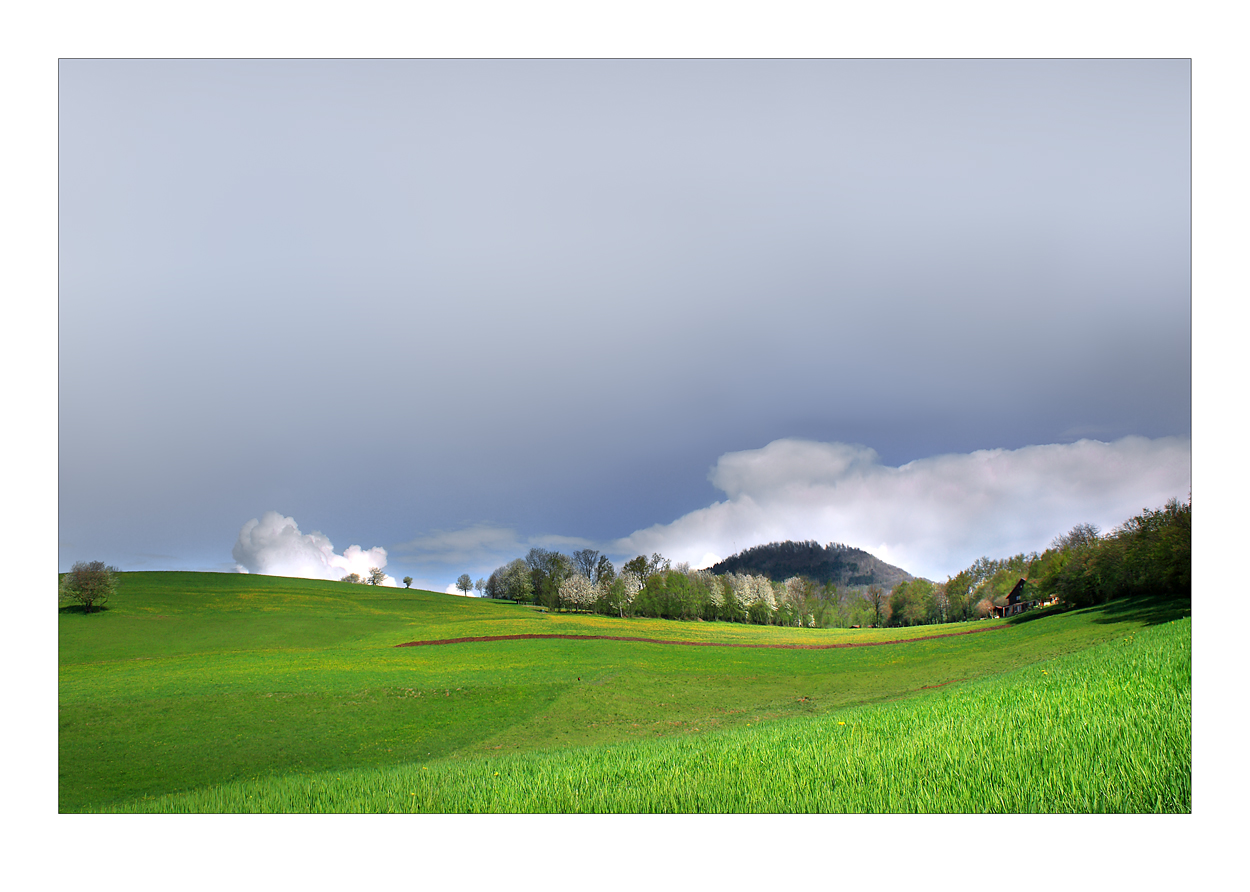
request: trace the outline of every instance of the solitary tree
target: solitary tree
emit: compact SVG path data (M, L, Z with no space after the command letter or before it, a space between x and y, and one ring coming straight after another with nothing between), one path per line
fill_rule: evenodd
M372 567L370 569L367 581L370 585L382 585L387 577L384 571L377 567Z
M487 584L487 580L484 578L478 578L474 583L474 588L478 593L478 597L483 597Z
M59 593L62 600L75 602L82 606L86 613L92 612L93 608L105 605L116 589L116 574L120 571L115 567L107 565L100 561L86 562L75 562L69 573L60 579Z
M410 576L405 576L402 581L403 581L405 588L410 588L410 587L414 579Z
M469 591L473 589L473 584L472 580L468 574L462 574L458 579L456 583L456 587L461 590L464 595L467 596Z

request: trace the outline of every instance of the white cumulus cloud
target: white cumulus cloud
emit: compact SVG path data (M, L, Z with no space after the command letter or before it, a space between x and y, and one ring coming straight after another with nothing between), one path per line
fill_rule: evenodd
M613 544L615 554L658 553L699 567L757 544L789 539L839 542L864 549L914 574L940 580L964 568L981 555L999 557L1042 549L1056 536L1085 521L1109 530L1143 509L1160 507L1170 498L1186 499L1190 490L1191 440L1175 437L1152 439L1132 436L1110 443L1093 440L936 456L893 467L883 464L874 449L859 446L782 438L760 449L724 454L708 477L728 498L669 523L640 530Z
M337 580L352 572L366 578L371 568L386 568L387 552L382 546L366 550L357 545L348 546L341 554L336 553L330 540L320 532L302 533L293 517L286 517L275 511L268 511L261 518L250 520L244 524L232 552L237 572L319 579ZM398 585L393 577L386 576L383 585Z

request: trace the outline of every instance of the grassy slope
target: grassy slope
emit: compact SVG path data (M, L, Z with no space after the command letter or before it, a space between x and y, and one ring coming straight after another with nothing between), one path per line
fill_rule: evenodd
M246 781L120 805L119 811L192 812L946 812L1190 812L1191 804L1190 621L1181 619L1075 653L924 697L692 737L669 738L478 759Z
M248 778L397 765L705 732L907 696L949 682L992 675L1103 641L1162 617L1091 610L1022 624L1003 631L898 646L814 651L699 648L603 641L517 641L416 648L393 648L402 641L533 632L631 635L671 639L818 643L912 637L916 630L835 631L786 629L542 614L528 608L435 594L289 579L193 573L126 573L112 610L91 616L63 612L60 621L60 808L72 811Z

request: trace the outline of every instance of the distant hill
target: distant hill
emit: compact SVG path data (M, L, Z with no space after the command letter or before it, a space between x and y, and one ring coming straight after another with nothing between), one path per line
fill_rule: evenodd
M822 546L814 541L797 542L787 541L753 547L720 562L709 568L715 574L732 573L763 575L774 581L782 581L793 576L805 576L819 583L832 582L840 588L857 588L876 584L888 590L898 583L913 580L913 576L900 568L888 564L863 550L835 543Z

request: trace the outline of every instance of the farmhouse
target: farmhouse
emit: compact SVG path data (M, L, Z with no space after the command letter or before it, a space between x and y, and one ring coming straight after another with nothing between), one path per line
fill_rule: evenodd
M1039 605L1037 600L1024 600L1022 595L1027 580L1020 578L1009 594L1006 605L994 607L994 616L999 617L1004 617L1016 615Z

